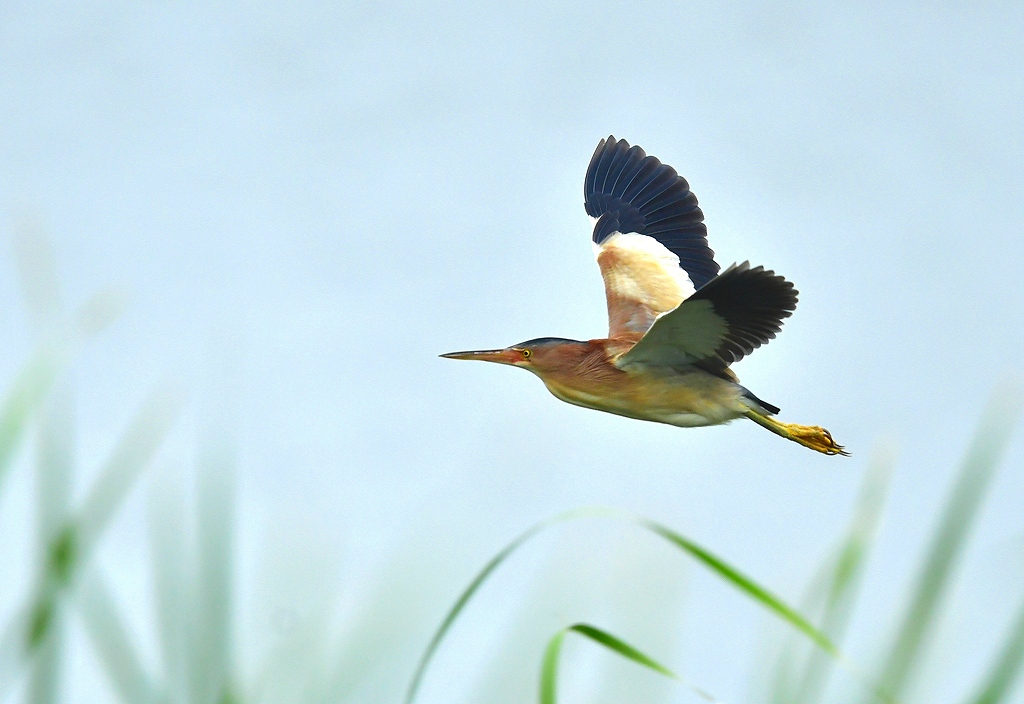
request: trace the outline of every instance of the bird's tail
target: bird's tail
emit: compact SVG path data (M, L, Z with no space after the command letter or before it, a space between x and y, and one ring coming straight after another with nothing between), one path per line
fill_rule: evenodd
M827 455L849 455L842 446L836 443L828 430L817 426L807 426L781 422L767 414L761 413L753 409L747 411L746 416L763 427L780 436Z

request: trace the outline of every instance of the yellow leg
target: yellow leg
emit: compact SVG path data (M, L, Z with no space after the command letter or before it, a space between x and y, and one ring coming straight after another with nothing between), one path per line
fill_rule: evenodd
M753 410L749 410L746 415L753 421L780 436L786 438L804 446L827 455L838 455L849 456L848 452L834 441L828 430L817 426L807 426L781 422L770 416L761 414Z

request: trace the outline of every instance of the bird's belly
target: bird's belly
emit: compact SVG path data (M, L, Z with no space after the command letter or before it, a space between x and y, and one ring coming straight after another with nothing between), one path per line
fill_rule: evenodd
M548 389L558 398L571 404L633 418L669 424L681 427L695 427L721 424L742 416L746 409L740 400L739 385L700 371L690 373L659 376L631 375L621 384L599 388L584 388L551 380L545 380Z

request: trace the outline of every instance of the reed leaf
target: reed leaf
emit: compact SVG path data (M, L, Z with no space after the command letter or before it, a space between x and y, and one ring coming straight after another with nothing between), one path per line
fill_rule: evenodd
M987 675L978 688L977 694L968 700L970 704L997 704L1005 700L1011 695L1024 663L1024 603L1022 603L1014 624L1010 628L1005 642Z
M886 496L896 462L896 450L892 444L882 443L873 449L846 534L836 550L820 567L801 610L820 625L820 629L834 642L840 642L845 632L860 583L864 573L864 566L876 536ZM772 700L778 703L789 702L812 704L820 700L829 676L832 659L815 649L798 658L796 643L789 639L775 666L775 681Z
M557 686L558 664L563 643L568 633L568 629L561 629L550 639L543 654L541 671L539 700L543 704L551 704L555 702L557 697Z
M151 396L124 433L102 471L87 495L78 514L76 542L80 555L89 552L146 467L167 434L176 418L182 403L180 395L168 389L160 389Z
M113 292L101 292L85 303L76 314L70 331L55 329L45 335L42 342L15 378L0 406L0 489L29 421L48 396L53 386L85 338L102 330L120 315L123 308L124 298Z
M495 570L511 556L517 549L536 535L551 526L586 515L593 515L593 512L570 511L533 525L517 537L491 558L459 596L446 614L427 646L416 667L406 694L405 703L409 704L414 701L427 669L443 639L470 600Z
M102 577L97 573L93 573L83 582L76 595L77 611L84 626L85 631L107 674L115 692L124 704L154 704L157 700L156 688L142 665L134 642L124 625L115 601Z
M186 702L188 689L187 662L188 614L194 613L193 596L190 589L194 576L193 528L179 466L167 466L160 469L149 483L148 510L148 523L155 598L157 634L168 703Z
M646 519L637 519L635 522L667 540L685 552L766 609L774 613L806 636L825 652L834 658L840 658L840 651L825 634L819 630L797 611L767 589L721 559L692 541L660 524Z
M808 638L826 653L852 671L853 667L826 635L817 629L802 615L768 590L706 549L678 533L654 521L607 509L582 509L563 513L530 527L495 555L475 577L449 610L428 645L415 671L406 696L406 704L413 701L429 664L446 634L472 597L492 574L512 553L537 534L557 524L581 518L609 517L627 521L646 529L671 543L760 605L778 616Z
M61 529L66 525L70 512L73 473L74 415L72 390L69 382L65 379L55 385L40 421L37 445L37 484L36 489L37 527L42 557L40 564L45 569L52 566L53 548L58 542Z
M63 365L61 357L51 350L41 349L34 354L16 377L0 408L0 489L16 452L30 419L46 398Z
M112 289L102 291L91 298L77 311L66 330L62 325L64 311L57 273L55 255L39 224L32 219L23 217L16 222L13 231L13 241L25 303L39 342L38 348L15 379L0 409L0 487L28 420L41 403L81 342L105 328L117 318L124 309L126 297Z
M0 636L0 701L6 701L8 694L23 666L25 659L24 634L28 631L30 616L27 608L21 607L9 620Z
M565 637L571 633L577 633L601 645L622 657L655 672L678 681L706 700L713 702L718 701L705 691L687 682L668 668L631 645L606 631L586 623L577 623L560 630L548 641L542 660L539 700L540 704L557 704L558 669L561 650Z
M885 660L885 666L879 681L880 687L894 697L899 698L911 682L944 598L996 467L1005 451L1022 407L1022 389L1020 383L1006 382L997 387L983 414L979 427L965 457L914 588L910 602Z
M58 549L61 529L66 524L70 510L73 462L72 449L74 431L73 406L70 383L64 379L55 385L39 423L36 456L36 517L40 576L37 600L25 643L27 653L33 656L27 696L28 702L50 702L56 700L65 649L64 636L65 630L60 622L63 610L58 607L54 585L66 568L68 554Z
M234 686L231 681L233 650L231 639L234 607L233 597L235 493L234 447L222 437L208 438L199 458L198 472L196 550L196 595L190 631L194 639L189 643L193 701L215 703L230 697Z
M62 592L82 569L93 546L169 429L180 405L180 397L162 391L154 396L126 432L103 472L90 491L76 519L67 520L46 547L42 571L28 605L17 613L0 639L0 699L4 695L18 670L48 639L53 627L59 624Z
M65 644L63 623L56 617L52 615L51 622L42 632L33 653L26 699L28 704L55 704L59 699L61 680L61 661Z

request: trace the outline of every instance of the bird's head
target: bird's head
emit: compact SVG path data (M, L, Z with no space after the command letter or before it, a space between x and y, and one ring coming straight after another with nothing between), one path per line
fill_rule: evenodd
M442 357L450 359L486 361L521 367L540 375L558 371L574 363L587 343L568 339L547 337L530 340L502 349L457 352L440 355Z

